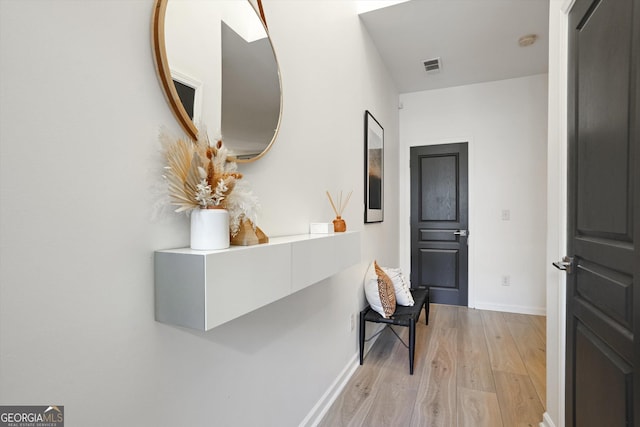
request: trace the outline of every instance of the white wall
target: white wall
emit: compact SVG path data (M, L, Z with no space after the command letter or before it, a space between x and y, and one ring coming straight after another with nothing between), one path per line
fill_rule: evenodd
M415 146L459 142L469 142L469 306L479 308L544 315L545 309L546 153L547 127L547 74L479 84L405 94L401 95L400 126L400 258L403 269L410 271L410 176L409 167L410 147ZM504 209L510 211L511 221L502 221L501 216ZM511 286L502 286L503 275L510 276Z
M356 331L350 331L350 316L363 306L362 278L367 264L374 256L386 265L398 263L398 136L397 93L356 15L354 2L263 1L282 72L284 92L284 113L279 139L260 162L240 166L262 203L260 226L271 236L304 233L311 221L329 221L334 217L323 191L355 191L344 215L349 229L362 231L363 262L341 274L204 334L154 322L152 251L189 245L187 217L165 214L152 221L160 170L157 137L161 125L178 130L155 75L150 39L152 0L130 1L0 1L0 404L64 404L69 425L210 426L297 426L357 352ZM385 128L386 181L385 222L363 226L363 110L370 109Z

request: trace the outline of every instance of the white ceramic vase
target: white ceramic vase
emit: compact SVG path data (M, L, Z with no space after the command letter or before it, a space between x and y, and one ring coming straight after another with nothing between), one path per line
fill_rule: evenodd
M211 250L224 249L230 247L229 224L229 215L227 210L223 209L194 209L191 213L191 248L197 250Z

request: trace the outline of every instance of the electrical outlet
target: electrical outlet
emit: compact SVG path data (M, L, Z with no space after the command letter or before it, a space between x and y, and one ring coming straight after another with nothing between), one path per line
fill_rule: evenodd
M501 282L502 286L510 286L510 276L508 275L503 275L501 279Z
M350 330L353 331L354 331L355 327L355 321L356 315L352 313L350 317Z
M508 209L503 209L501 215L502 220L505 221L509 221L510 219L510 210Z

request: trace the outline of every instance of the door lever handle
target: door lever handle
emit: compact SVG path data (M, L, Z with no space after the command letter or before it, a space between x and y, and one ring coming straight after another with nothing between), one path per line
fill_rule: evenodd
M552 265L558 269L564 271L566 271L567 274L571 274L573 271L573 257L564 256L561 261L557 262L553 262Z
M458 230L453 232L454 235L458 235L464 237L468 236L468 231L466 230Z

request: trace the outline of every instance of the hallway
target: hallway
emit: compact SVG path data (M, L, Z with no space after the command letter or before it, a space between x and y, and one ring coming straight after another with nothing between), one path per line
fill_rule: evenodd
M545 365L546 319L542 316L535 316L470 309L465 307L431 304L429 325L424 325L424 311L417 327L415 372L413 376L409 375L407 350L391 331L385 330L365 357L364 365L358 368L319 426L325 427L348 426L391 426L492 427L537 426L542 419L546 400ZM407 328L396 328L403 339L407 343Z

